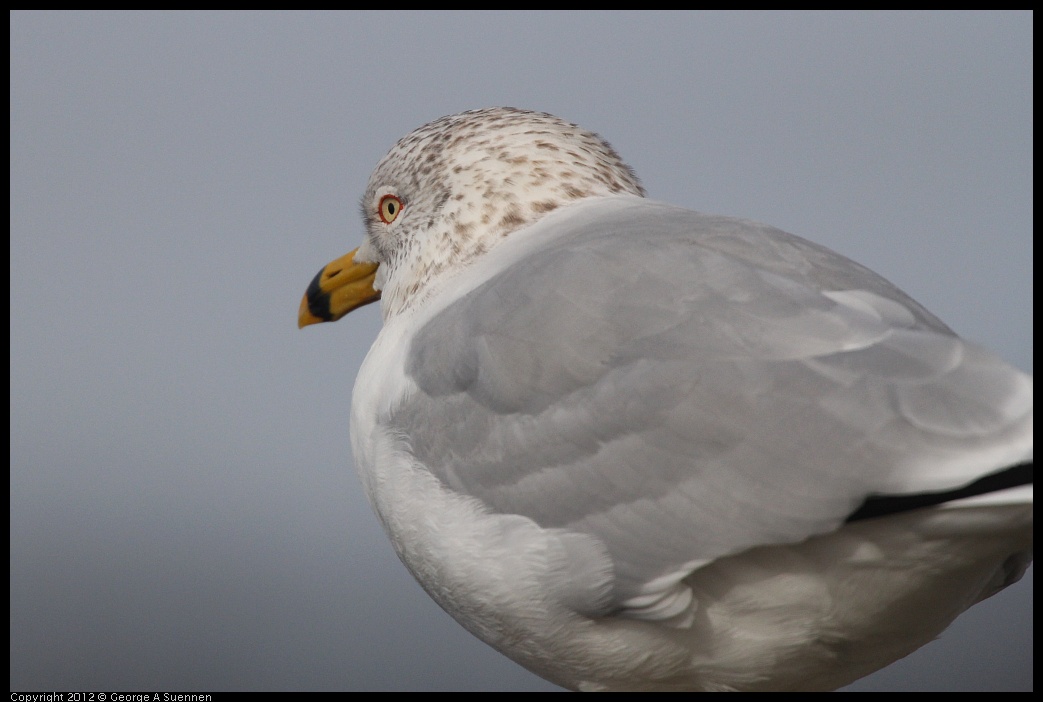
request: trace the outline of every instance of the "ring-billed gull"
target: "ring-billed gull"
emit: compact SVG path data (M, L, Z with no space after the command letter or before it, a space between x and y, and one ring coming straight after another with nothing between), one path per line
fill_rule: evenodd
M890 663L933 639L963 610L1019 579L1032 558L1032 379L981 348L958 338L944 323L883 278L830 250L763 224L699 213L648 200L634 173L601 137L551 115L493 107L441 118L403 137L376 166L361 202L367 235L359 248L319 271L300 306L299 325L336 320L357 306L381 299L384 326L358 373L351 411L351 441L361 480L401 560L439 605L476 636L543 677L571 689L833 690Z

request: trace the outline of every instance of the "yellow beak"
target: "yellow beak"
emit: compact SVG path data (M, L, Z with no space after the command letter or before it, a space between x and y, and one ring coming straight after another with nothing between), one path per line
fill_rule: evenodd
M354 258L357 248L344 256L329 263L315 276L301 302L298 317L299 329L315 323L336 321L353 310L380 299L380 292L372 288L378 264L355 262Z

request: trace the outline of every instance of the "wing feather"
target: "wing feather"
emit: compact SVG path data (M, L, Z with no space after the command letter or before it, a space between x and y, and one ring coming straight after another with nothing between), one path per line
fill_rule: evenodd
M494 514L521 515L545 528L585 537L608 555L614 576L609 607L625 608L668 597L682 575L699 564L764 543L792 543L835 528L871 494L951 489L1019 460L1031 447L1032 379L958 337L908 296L869 270L817 245L762 225L637 200L623 211L587 209L581 219L558 219L559 236L494 275L435 315L417 332L407 353L407 372L419 389L392 412L391 426L410 438L414 456L450 489L478 499ZM600 598L586 609L602 611Z

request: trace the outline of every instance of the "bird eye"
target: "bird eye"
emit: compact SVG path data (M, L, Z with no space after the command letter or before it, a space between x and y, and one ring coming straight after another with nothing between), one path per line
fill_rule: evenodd
M395 195L386 195L381 198L379 206L379 214L380 218L384 223L389 224L393 222L398 216L403 206L401 201Z

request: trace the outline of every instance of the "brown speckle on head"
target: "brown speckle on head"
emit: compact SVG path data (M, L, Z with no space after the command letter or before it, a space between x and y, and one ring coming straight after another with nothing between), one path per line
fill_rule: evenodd
M472 221L465 222L457 222L454 228L454 232L460 239L470 239L472 234L476 228L476 223Z
M504 237L526 221L517 207L512 205L507 210L500 221L500 227L503 231Z
M463 266L504 238L530 225L552 211L584 198L625 194L643 197L644 191L633 172L600 136L548 114L509 108L487 108L444 117L427 124L401 139L377 165L362 201L371 247L378 254L385 315L392 315L423 298L430 282ZM402 212L392 224L384 225L375 214L375 203L388 191L404 201Z

